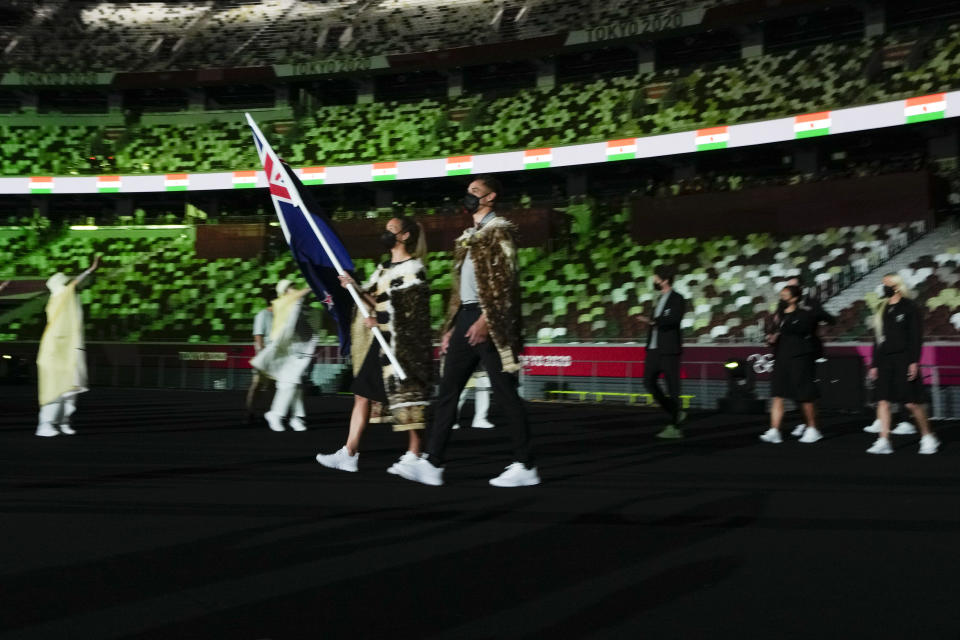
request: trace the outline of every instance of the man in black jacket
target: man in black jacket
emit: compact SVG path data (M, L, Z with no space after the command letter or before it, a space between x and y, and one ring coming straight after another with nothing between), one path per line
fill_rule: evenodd
M647 338L644 380L646 387L656 401L670 417L670 423L656 437L671 439L682 438L684 433L678 428L685 414L681 411L679 398L680 388L680 357L682 350L681 322L686 310L686 300L672 288L675 273L672 267L661 265L654 269L653 287L662 293L656 304L652 317L644 316L637 316L638 320L650 326ZM664 376L668 393L665 394L658 383L661 372Z

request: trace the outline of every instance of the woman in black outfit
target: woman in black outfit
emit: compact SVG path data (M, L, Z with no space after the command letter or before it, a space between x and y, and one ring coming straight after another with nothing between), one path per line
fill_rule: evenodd
M872 363L868 376L875 381L875 396L877 400L877 418L880 422L880 435L867 452L874 454L889 454L894 452L889 439L891 423L891 403L902 403L912 414L922 434L919 449L919 454L933 454L938 450L940 442L930 428L924 406L924 389L918 366L922 343L922 323L918 306L910 297L910 292L897 274L888 274L883 277L883 301L879 306L874 320L875 340Z
M816 412L814 402L818 396L815 380L816 336L817 318L813 311L801 305L802 292L799 286L789 285L781 290L775 330L767 339L774 346L775 356L771 385L770 428L761 435L760 439L769 443L782 443L780 429L784 412L784 398L790 398L801 405L807 427L799 442L815 443L823 437L816 426Z

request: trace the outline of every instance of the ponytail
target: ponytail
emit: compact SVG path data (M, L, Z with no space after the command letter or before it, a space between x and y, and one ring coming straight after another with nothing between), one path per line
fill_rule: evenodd
M410 233L404 244L407 250L413 258L423 261L427 253L426 235L422 225L411 217L407 216L403 216L396 218L400 221L401 227L401 233Z

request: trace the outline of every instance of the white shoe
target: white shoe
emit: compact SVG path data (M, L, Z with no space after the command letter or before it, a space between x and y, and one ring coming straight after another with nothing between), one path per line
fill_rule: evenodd
M880 420L878 419L872 423L864 428L863 431L869 433L880 433L881 427Z
M867 453L874 454L892 454L893 450L888 438L879 437L867 451Z
M397 475L409 480L432 486L439 486L443 485L443 476L444 468L437 468L424 457L418 457L409 462L404 462L397 465Z
M810 426L806 428L799 440L799 442L804 443L814 443L822 439L822 435L820 431L815 427Z
M54 428L51 424L47 423L38 426L35 433L36 436L45 437L53 437L61 434L55 427Z
M913 435L917 433L917 429L911 422L903 421L898 424L891 432L892 434L897 435Z
M394 475L399 475L399 466L406 463L412 463L419 457L411 451L407 451L400 457L398 461L394 463L387 469L387 473Z
M932 434L925 435L921 437L920 442L919 453L926 455L933 454L937 452L940 445L940 442L936 435L931 433Z
M495 425L487 420L486 418L475 418L471 424L471 428L486 429L494 428Z
M75 435L76 431L68 424L59 424L59 429L60 433L67 435Z
M461 428L458 422L452 426L453 431L454 430L458 430Z
M293 417L289 422L290 428L294 431L306 431L307 427L302 418L300 417Z
M777 444L782 443L782 437L778 429L771 427L758 437L765 442Z
M264 414L264 416L270 429L276 432L281 432L285 430L283 425L281 421L281 417L273 412L268 412Z
M319 454L316 457L317 462L326 467L339 470L351 472L356 472L358 468L359 452L351 456L345 446L332 454L327 455Z
M532 486L540 484L540 478L536 467L528 468L522 463L518 462L514 462L507 467L500 475L490 480L489 484L496 487L515 487Z
M806 428L805 424L798 425L792 430L791 435L794 437L799 437L803 436Z

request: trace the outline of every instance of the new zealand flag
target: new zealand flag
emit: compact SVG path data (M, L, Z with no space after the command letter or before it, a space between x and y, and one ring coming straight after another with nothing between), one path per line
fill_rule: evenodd
M335 264L353 276L354 265L341 239L333 228L332 222L319 208L289 165L281 162L251 118L247 115L260 158L265 171L271 195L282 231L290 247L293 256L311 289L332 316L337 327L341 355L346 358L350 353L350 328L354 307L353 297L340 285Z

